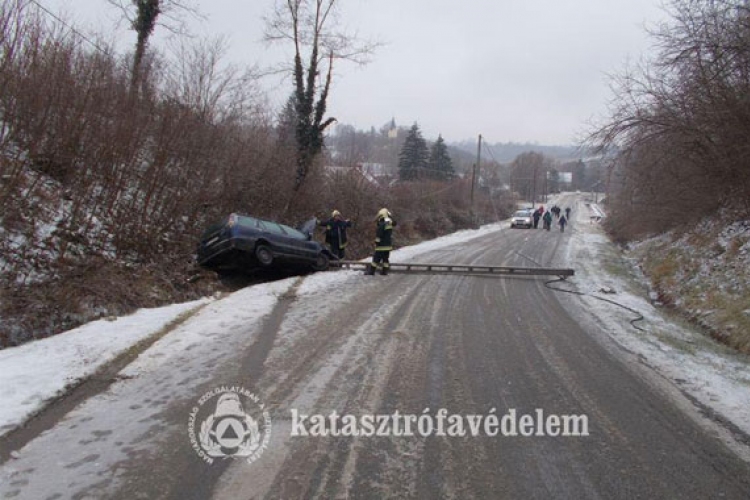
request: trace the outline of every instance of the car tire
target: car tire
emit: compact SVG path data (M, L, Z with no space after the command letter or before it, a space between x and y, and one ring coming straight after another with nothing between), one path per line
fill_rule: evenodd
M269 267L273 262L274 258L273 254L268 246L263 244L258 244L255 249L255 256L259 264L263 267Z
M330 259L325 253L320 253L317 257L315 262L312 266L314 271L324 271L328 269L330 263Z

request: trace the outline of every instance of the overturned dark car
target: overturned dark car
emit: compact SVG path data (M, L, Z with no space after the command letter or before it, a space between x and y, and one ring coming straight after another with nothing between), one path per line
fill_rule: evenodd
M203 234L197 250L197 261L200 266L220 272L231 271L247 272L262 268L322 271L327 269L333 256L322 244L311 239L317 223L315 219L309 220L298 229L274 222L234 213L222 221L209 227Z

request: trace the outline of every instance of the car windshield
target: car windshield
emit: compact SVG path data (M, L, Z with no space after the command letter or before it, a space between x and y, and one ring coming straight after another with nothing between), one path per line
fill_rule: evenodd
M514 217L529 217L530 215L529 211L525 210L519 210L521 211L517 211L514 215Z

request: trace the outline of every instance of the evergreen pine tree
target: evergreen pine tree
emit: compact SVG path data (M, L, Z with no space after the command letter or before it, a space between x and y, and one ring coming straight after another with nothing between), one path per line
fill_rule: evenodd
M409 180L414 180L420 178L427 166L429 157L429 151L426 142L422 136L417 123L415 123L408 132L403 146L399 156L399 176L402 181Z
M442 181L446 181L451 179L454 177L455 173L450 156L449 157L447 147L441 135L439 135L438 139L432 146L428 165L430 177Z

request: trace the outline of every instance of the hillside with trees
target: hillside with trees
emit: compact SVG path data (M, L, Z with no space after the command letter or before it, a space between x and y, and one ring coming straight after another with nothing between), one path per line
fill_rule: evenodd
M667 230L714 213L720 208L733 207L750 210L750 51L750 8L745 1L698 1L676 0L670 3L671 22L653 33L658 51L657 56L645 67L629 70L617 80L617 92L608 122L592 134L591 139L603 152L612 147L619 149L610 170L609 187L612 231L620 238L628 239Z
M668 3L669 21L652 32L657 51L655 57L641 66L627 69L615 82L616 94L606 121L591 134L590 142L611 158L606 179L608 209L607 228L616 240L626 243L649 238L649 242L639 247L652 250L639 255L643 267L665 303L676 305L700 323L710 323L713 335L734 346L750 350L750 276L747 271L748 237L746 230L750 216L750 34L750 6L743 0L700 1L674 0Z
M208 225L234 211L296 225L316 213L321 219L336 209L358 222L349 247L351 257L363 257L371 251L371 221L379 207L388 206L399 220L398 244L405 244L504 216L502 204L482 192L471 208L466 180L428 179L394 184L374 182L359 171L332 171L327 167L352 160L374 162L401 151L390 143L380 151L376 140L370 151L326 146L333 118L326 115L333 64L343 61L334 52L357 45L342 46L340 38L324 36L335 32L335 25L303 24L316 16L280 10L269 26L268 39L285 40L290 28L302 37L296 45L289 102L282 110L269 109L254 73L222 62L226 46L218 40L185 39L174 58L153 50L144 42L144 54L118 55L103 37L85 37L26 0L14 0L0 4L0 347L57 333L89 320L201 296L223 288L213 275L194 269L194 252L201 233ZM289 8L321 9L327 2L298 2ZM355 58L367 52L370 47L360 45L346 54ZM435 158L445 165L445 151L440 149ZM336 38L337 46L328 48L324 42Z
M575 160L588 155L585 149L571 145L544 145L540 144L508 142L504 143L500 142L486 142L484 146L488 152L497 161L503 163L509 163L523 153L532 152L539 153L556 160L564 162ZM451 144L469 154L476 154L476 141L465 140L457 142Z

